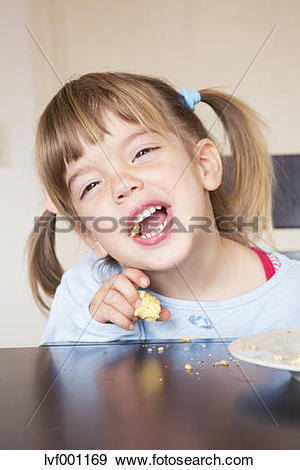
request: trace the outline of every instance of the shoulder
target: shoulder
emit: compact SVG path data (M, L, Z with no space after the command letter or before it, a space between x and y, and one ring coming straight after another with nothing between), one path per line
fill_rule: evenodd
M274 251L270 251L264 250L267 254L272 256L273 258L277 258L277 259L280 263L280 265L288 266L298 270L300 269L300 259L295 259L297 258L290 257L285 254L281 252Z
M272 256L272 259L278 259L279 268L274 276L280 278L282 282L295 283L299 288L300 276L300 260L288 257L287 255L280 252L274 251L268 251L264 250L267 254Z

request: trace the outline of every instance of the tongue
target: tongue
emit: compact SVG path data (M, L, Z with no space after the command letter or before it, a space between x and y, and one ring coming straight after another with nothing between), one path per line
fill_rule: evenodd
M162 209L158 210L153 214L142 221L140 225L141 227L141 234L144 234L149 233L156 230L160 225L164 223L164 222L167 217L166 211L163 207Z

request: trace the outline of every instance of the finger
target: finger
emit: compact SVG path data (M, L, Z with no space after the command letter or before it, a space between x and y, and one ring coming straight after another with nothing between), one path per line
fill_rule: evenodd
M126 330L131 330L134 328L133 323L118 310L113 306L105 303L103 305L102 313L103 312L106 319L107 320L116 325ZM129 327L132 326L132 328Z
M112 276L103 283L96 293L92 302L92 309L95 310L106 300L109 293L110 289L116 289L129 301L136 309L135 302L140 299L138 291L128 277L122 273L120 273ZM136 275L136 281L138 278Z
M163 306L161 306L161 311L158 319L156 320L159 321L165 321L170 319L171 315L170 311L165 307Z
M132 304L117 290L115 289L110 289L105 299L106 303L113 306L127 317L131 319L134 317L134 308Z
M135 283L139 286L144 288L149 286L150 285L150 281L149 277L140 270L136 268L128 267L127 268L123 270L122 274L128 278L130 280Z
M125 275L121 274L120 273L114 284L114 289L121 293L127 301L131 304L133 308L135 308L139 305L135 305L135 301L140 300L139 292L138 294L138 289L133 285L132 281L128 279Z

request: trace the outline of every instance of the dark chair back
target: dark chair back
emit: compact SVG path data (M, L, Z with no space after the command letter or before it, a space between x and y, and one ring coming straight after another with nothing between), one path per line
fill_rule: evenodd
M296 155L274 155L273 157L274 169L276 177L276 185L273 192L273 222L274 228L300 228L300 155L294 154Z

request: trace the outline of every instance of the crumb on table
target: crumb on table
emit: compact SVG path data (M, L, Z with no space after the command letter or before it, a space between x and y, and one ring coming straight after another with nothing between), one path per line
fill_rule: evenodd
M187 336L182 336L182 339L181 337L182 342L187 343L193 342L193 337Z

